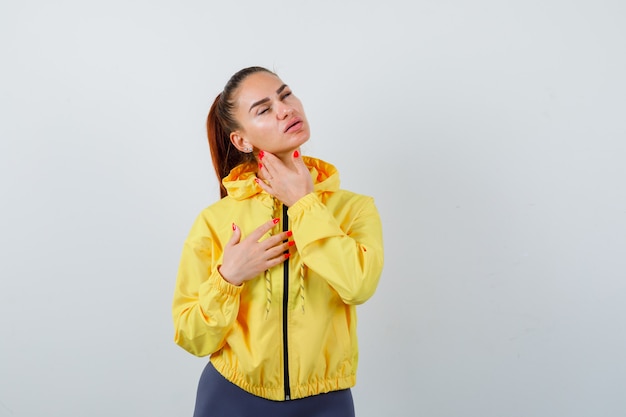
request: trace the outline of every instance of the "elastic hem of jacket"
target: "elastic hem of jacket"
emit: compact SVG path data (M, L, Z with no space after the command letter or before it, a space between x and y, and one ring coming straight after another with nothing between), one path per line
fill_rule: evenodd
M285 401L284 387L281 384L273 388L252 385L247 382L244 377L235 370L230 367L219 357L211 357L211 361L218 372L228 380L242 389L256 396L275 401ZM356 383L356 374L351 374L347 376L339 376L335 378L323 379L319 379L309 383L300 385L291 385L291 400L354 387Z

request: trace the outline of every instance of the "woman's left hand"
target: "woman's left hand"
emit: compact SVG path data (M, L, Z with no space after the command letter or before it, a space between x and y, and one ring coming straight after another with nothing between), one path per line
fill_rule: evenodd
M259 186L268 193L278 199L287 206L290 207L301 198L313 191L313 182L310 173L298 151L295 151L292 155L292 163L290 167L273 154L266 152L260 153L259 176L262 180L256 179Z

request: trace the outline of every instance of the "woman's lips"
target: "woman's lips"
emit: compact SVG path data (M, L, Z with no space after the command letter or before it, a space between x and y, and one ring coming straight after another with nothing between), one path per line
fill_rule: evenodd
M285 130L284 129L284 133L288 133L293 132L298 130L302 127L303 123L301 119L299 118L295 118L291 120L290 120Z

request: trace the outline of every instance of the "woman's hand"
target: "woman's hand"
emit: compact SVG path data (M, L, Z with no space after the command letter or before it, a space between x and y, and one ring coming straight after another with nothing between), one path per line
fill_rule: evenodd
M309 171L297 150L292 155L292 164L289 166L276 156L270 153L261 151L259 154L259 175L264 181L256 179L260 187L289 207L301 198L313 191L313 182Z
M291 236L291 231L279 233L259 242L262 236L275 227L280 219L273 219L254 230L251 234L241 241L241 230L233 222L233 235L224 248L222 265L218 269L224 279L234 285L240 285L244 282L250 280L270 268L279 264L289 257L289 253L283 253L290 247L294 245L294 241L283 242Z

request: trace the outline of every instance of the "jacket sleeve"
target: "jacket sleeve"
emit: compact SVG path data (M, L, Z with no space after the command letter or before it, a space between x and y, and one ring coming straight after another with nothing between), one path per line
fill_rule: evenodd
M197 356L205 356L214 353L224 345L225 338L236 319L239 309L240 296L243 286L234 286L223 279L217 269L221 262L221 255L214 261L215 250L216 246L211 238L206 222L199 216L184 244L176 282L172 309L175 332L174 340L180 346L189 352Z
M361 304L371 297L375 292L382 270L384 258L381 221L373 199L365 196L353 195L359 201L350 204L348 209L345 205L337 210L340 218L335 218L331 212L314 192L302 198L289 209L291 227L298 251L305 265L310 269L322 276L339 295L346 304ZM349 210L349 214L343 214L342 211Z

